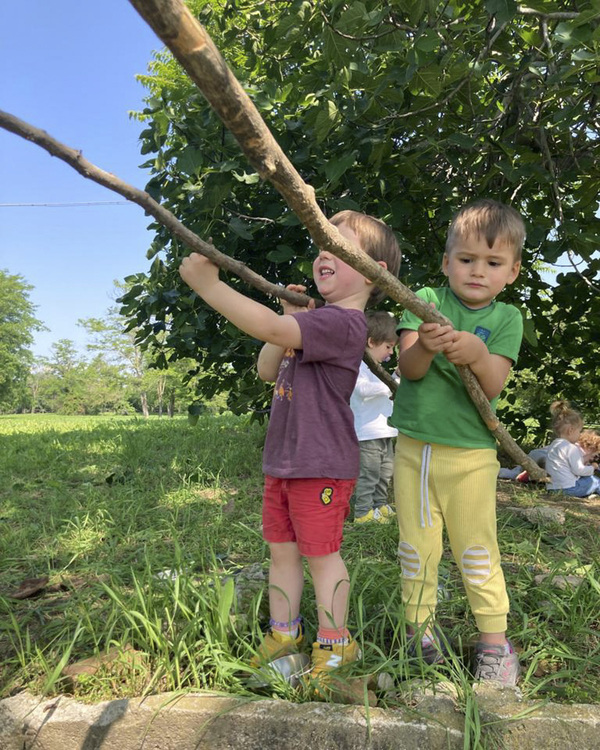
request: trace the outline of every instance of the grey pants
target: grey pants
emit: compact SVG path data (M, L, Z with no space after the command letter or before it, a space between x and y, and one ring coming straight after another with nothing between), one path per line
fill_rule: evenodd
M390 437L360 441L360 470L354 493L355 499L354 516L359 517L366 514L372 509L388 504L388 491L389 483L393 473L394 438Z

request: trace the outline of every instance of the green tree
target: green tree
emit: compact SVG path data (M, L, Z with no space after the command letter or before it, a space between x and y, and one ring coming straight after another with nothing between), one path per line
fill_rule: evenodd
M7 270L0 270L0 410L9 410L19 406L27 391L27 380L33 357L30 347L33 342L33 333L44 329L43 324L34 316L35 308L29 298L29 292L34 288L27 283L22 276L9 274Z
M524 7L511 0L450 0L308 1L257 3L247 0L190 0L189 5L206 27L300 174L312 185L326 214L352 207L384 218L396 230L404 252L402 280L412 287L439 283L441 254L450 217L465 201L486 195L512 204L523 213L528 227L523 273L503 298L521 307L527 325L520 365L576 401L580 391L561 371L584 366L598 403L600 350L592 344L598 312L598 195L600 184L598 106L600 11L596 2L556 2L537 0ZM233 139L170 55L162 52L142 79L149 91L140 141L152 176L146 188L192 230L269 279L283 283L310 279L310 240L277 193L251 170ZM258 346L208 309L178 280L177 268L185 250L157 223L150 272L129 277L122 308L142 345L154 351L158 362L179 357L197 359L204 396L227 389L235 411L259 403L266 393L252 372ZM559 274L553 288L539 270L565 254L585 267Z
M72 341L64 338L52 344L50 357L37 359L30 373L28 382L30 394L28 403L30 411L40 411L64 414L75 414L90 415L110 412L129 413L135 411L131 403L133 396L130 380L118 365L108 363L99 355L88 362L77 351Z
M163 357L155 364L137 342L138 333L135 327L128 326L127 321L120 313L117 306L110 306L102 318L79 319L78 323L88 334L89 340L87 347L88 351L97 353L95 363L108 378L104 388L111 388L114 397L118 392L117 383L114 377L109 377L111 368L120 374L121 386L121 394L126 383L129 401L147 417L153 411L162 416L164 410L171 416L180 408L183 401L186 408L193 396L187 383L193 375L194 363L186 360L168 361ZM128 286L115 281L115 294L127 292ZM118 399L113 398L112 402L116 404ZM125 408L122 404L118 410Z
M49 358L39 358L38 376L40 380L37 393L39 408L43 411L65 414L86 414L87 395L84 383L84 375L86 367L86 363L77 351L73 341L66 339L61 339L52 344Z
M149 417L148 395L144 378L150 361L136 342L136 331L126 327L127 320L119 314L118 306L111 306L102 318L79 319L78 323L87 333L90 339L87 347L89 351L97 352L107 363L121 367L127 372L131 386L134 390L142 412L145 417ZM125 291L128 286L114 281L116 293Z

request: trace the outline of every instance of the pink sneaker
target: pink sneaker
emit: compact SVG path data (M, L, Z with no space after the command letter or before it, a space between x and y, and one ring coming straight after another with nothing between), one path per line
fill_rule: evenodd
M516 686L521 670L518 656L510 644L508 648L502 645L493 645L480 642L476 644L475 657L475 669L474 676L476 680L499 683L505 686Z

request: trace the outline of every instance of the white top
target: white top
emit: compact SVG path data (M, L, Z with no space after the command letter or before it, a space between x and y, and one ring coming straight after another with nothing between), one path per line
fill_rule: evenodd
M548 485L548 489L565 489L574 487L578 478L593 475L594 467L590 464L584 464L583 459L584 453L580 447L563 438L558 438L552 442L549 448L545 468L550 477L551 481Z
M354 415L354 426L359 441L391 437L398 435L397 429L389 425L387 421L392 412L393 406L390 389L374 374L363 361L360 365L359 373L356 384L350 399L350 405Z

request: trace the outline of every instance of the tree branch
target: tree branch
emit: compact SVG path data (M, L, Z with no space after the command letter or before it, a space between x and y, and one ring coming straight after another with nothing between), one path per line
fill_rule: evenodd
M226 126L232 133L249 161L263 179L268 179L277 189L308 230L317 247L330 252L349 264L380 287L391 297L424 321L451 324L449 320L417 297L395 277L347 240L331 225L318 206L313 189L304 182L275 140L253 104L233 75L206 31L196 20L181 0L129 0L132 4L174 54ZM0 111L0 126L40 145L50 153L64 160L85 177L93 180L139 204L191 248L209 258L219 266L240 276L243 280L267 294L288 299L295 304L306 304L306 297L302 295L292 300L287 291L266 281L241 262L233 260L199 238L146 193L130 186L114 176L96 167L82 157L81 153L62 145L43 131L33 127L11 115ZM496 417L475 376L467 366L459 366L457 370L484 422L507 453L535 479L545 481L546 477L539 467L522 451Z
M99 168L84 158L82 152L71 148L58 141L45 132L21 120L10 114L0 110L0 127L39 145L51 154L63 160L86 178L98 183L137 204L180 239L191 249L209 258L221 268L236 275L253 287L270 296L277 298L284 298L294 305L305 306L310 298L306 295L288 291L281 286L269 282L244 264L219 251L211 244L206 242L186 227L169 211L154 200L149 194L126 183L114 175Z
M571 20L577 18L581 13L577 11L571 12L566 11L548 12L547 13L521 5L517 6L517 12L522 15L536 16L545 20Z
M205 97L213 109L234 136L249 161L262 178L272 183L308 230L317 247L333 253L379 286L391 297L424 321L451 324L444 316L417 297L395 277L347 241L328 221L317 204L313 188L306 184L277 143L254 105L230 70L209 35L181 0L129 0L173 54ZM483 420L505 451L535 479L546 480L544 472L522 451L496 417L475 376L467 366L458 366L458 372ZM477 59L488 53L504 26L494 30Z

